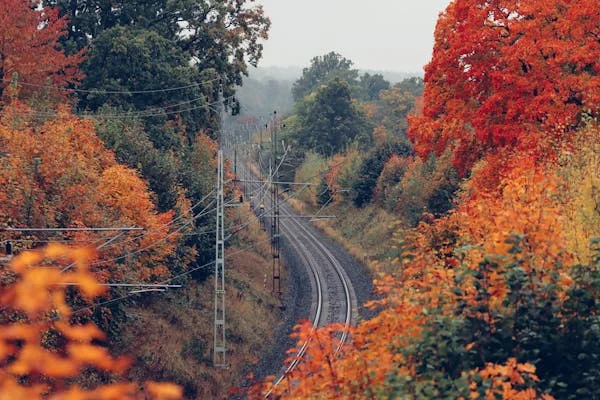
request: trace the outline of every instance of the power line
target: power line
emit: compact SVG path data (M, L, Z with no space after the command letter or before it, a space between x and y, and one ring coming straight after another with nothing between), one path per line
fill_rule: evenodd
M125 233L125 231L121 231L116 235L106 241L102 243L96 247L96 250L99 250L111 243L115 241ZM65 272L71 268L76 265L76 262L73 262L61 270L61 273Z
M43 227L35 228L29 228L25 227L23 228L7 227L9 228L0 228L0 230L9 231L23 232L32 231L38 232L39 231L135 231L144 230L144 228L136 227L78 227L56 228L41 228Z
M108 300L92 304L73 311L73 314L79 313L84 311L89 310L123 300L132 296L139 293L133 293L131 292L118 298ZM214 264L214 260L205 264L186 271L163 281L156 283L159 285L167 284L175 280L186 276L203 269L211 266ZM248 250L254 247L254 244L248 246L230 254L225 257L230 257ZM269 240L270 242L270 238L266 239L255 243L260 243Z
M215 78L213 79L178 87L143 90L114 90L92 89L78 89L61 87L50 85L45 85L22 82L17 80L16 83L17 85L62 91L82 93L107 94L145 94L167 92L187 89L195 87L199 87L212 82L220 81L223 78ZM13 79L1 78L2 82L14 82Z
M183 285L168 285L160 284L138 283L96 283L95 286L114 287L131 287L136 288L145 287L168 288L179 288ZM82 284L74 282L63 282L58 285L65 286L81 286Z
M169 222L145 232L135 237L120 243L123 244L129 243L142 238L150 234L158 231L167 227L168 227L184 217L188 213L192 212L195 208L202 204L205 200L215 192L215 189L213 189L201 199L193 205L178 217L173 219Z
M142 118L175 114L192 111L204 108L213 109L209 106L219 104L219 102L214 102L191 107L185 109L169 111L164 108L158 107L146 110L110 114L94 113L73 113L73 115L83 118L105 119L138 118ZM25 111L21 111L22 113L42 117L58 117L63 114L56 112L33 110ZM234 96L230 96L223 100L227 100L236 97ZM167 107L173 108L178 105L172 105ZM181 105L189 103L184 101Z
M140 253L151 248L158 243L164 242L170 237L174 235L190 224L195 220L200 217L214 211L214 209L207 211L206 210L216 201L212 200L200 213L195 215L191 220L180 227L176 230L157 240L144 247L132 252L129 252L123 255L109 260L105 260L94 262L89 265L93 266L104 265L112 262L121 260L133 255L139 254Z

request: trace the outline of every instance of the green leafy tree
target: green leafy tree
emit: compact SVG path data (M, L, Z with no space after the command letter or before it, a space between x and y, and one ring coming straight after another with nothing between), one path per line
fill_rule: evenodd
M364 159L352 183L352 191L353 193L352 200L355 206L361 207L371 201L373 197L375 187L387 161L394 155L405 157L412 155L412 148L404 142L397 141L395 142L388 142L371 150Z
M178 183L179 167L177 159L170 152L162 152L156 149L139 121L125 121L112 119L98 122L96 127L98 135L108 147L114 151L118 161L132 168L139 170L148 182L151 189L156 195L155 203L162 212L171 209L176 205L178 194Z
M270 21L264 14L262 6L248 0L224 1L202 0L153 0L149 1L131 0L49 0L44 3L59 7L62 15L67 15L72 22L69 37L64 40L65 47L72 51L88 46L104 31L119 26L132 26L153 30L172 42L173 46L185 51L199 71L213 69L226 78L225 83L229 91L233 91L233 85L240 85L249 65L256 66L262 55L263 45L259 42L267 38Z
M353 62L334 52L331 52L325 55L314 57L311 61L311 66L303 69L302 77L293 84L292 93L294 101L299 101L319 87L321 85L326 84L335 78L341 78L353 86L357 85L358 71L352 68Z
M110 93L94 91L80 94L80 106L95 111L104 105L134 112L140 112L153 141L157 147L165 149L172 148L177 149L183 145L181 135L170 137L165 136L169 132L164 125L177 116L185 126L190 136L199 130L210 112L205 100L210 95L207 91L214 89L214 85L197 85L202 76L187 63L188 57L169 40L152 31L139 28L128 28L119 26L102 32L95 40L88 53L89 57L85 64L86 78L83 83L83 89L102 88ZM157 90L165 87L185 87L187 89L146 93L126 93L130 91L148 91Z
M411 77L405 79L398 83L393 86L397 87L404 92L408 92L413 94L415 96L422 96L424 89L424 80L420 77Z
M423 79L416 77L413 78L408 78L390 88L382 90L378 93L377 106L377 110L373 118L376 124L382 124L391 136L405 138L408 125L407 117L415 108L417 98L423 94Z
M374 101L378 99L381 91L390 89L390 83L384 79L383 75L379 74L370 75L369 73L366 73L360 77L360 96L361 100L368 101Z
M340 78L336 78L328 84L322 86L312 95L297 104L297 110L298 118L297 123L298 129L292 133L292 137L303 149L312 150L323 155L330 155L339 152L354 141L363 146L372 143L372 128L365 115L351 99L350 88L348 84Z

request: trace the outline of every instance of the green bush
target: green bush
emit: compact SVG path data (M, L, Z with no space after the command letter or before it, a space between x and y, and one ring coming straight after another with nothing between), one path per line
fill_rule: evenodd
M356 207L361 207L371 201L373 197L373 193L380 175L386 162L395 154L402 157L410 156L413 152L411 147L403 141L395 141L393 142L388 142L376 147L367 154L352 184L353 195L352 198L353 202Z
M532 381L521 384L543 393L549 393L557 399L600 399L600 284L600 257L591 265L577 265L571 268L569 275L575 280L570 287L561 282L561 272L566 268L559 260L551 270L536 273L529 254L521 252L532 245L525 235L514 235L508 241L512 246L510 251L515 257L489 255L474 271L466 265L458 268L455 279L457 284L452 288L454 299L450 298L436 309L427 310L429 314L440 314L435 318L431 318L420 336L410 345L398 350L405 358L416 361L415 371L418 376L415 380L399 379L390 374L389 385L393 394L417 393L414 398L468 398L469 391L461 372L484 368L487 363L503 364L510 358L515 358L520 363L529 363L535 366L539 382ZM493 306L488 280L491 273L503 275L508 290L501 307ZM475 290L474 301L465 301L468 297L462 290L466 278ZM596 241L597 252L600 241Z

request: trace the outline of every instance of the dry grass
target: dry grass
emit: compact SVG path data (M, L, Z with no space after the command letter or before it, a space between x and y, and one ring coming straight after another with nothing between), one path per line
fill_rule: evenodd
M397 250L392 247L392 237L401 221L398 217L374 205L358 209L347 203L336 203L328 207L320 213L335 215L335 219L318 220L314 224L324 233L343 246L350 254L363 263L374 273L387 273L392 271L388 267L391 260L397 256ZM319 208L295 198L287 201L295 211L304 214L315 213Z
M182 288L161 297L144 306L127 306L127 322L121 334L124 351L136 358L131 373L131 379L170 380L182 385L186 393L186 398L207 399L231 398L230 389L240 385L253 364L258 362L262 352L273 346L273 335L282 319L278 301L271 293L270 278L265 286L265 277L270 277L271 261L267 235L254 223L247 230L241 231L233 246L226 250L226 300L228 361L229 369L217 369L212 366L213 318L214 313L213 302L214 281L212 276L200 285L191 280ZM243 207L230 212L228 217L235 220L249 217L247 208ZM249 244L253 245L253 249L247 249Z

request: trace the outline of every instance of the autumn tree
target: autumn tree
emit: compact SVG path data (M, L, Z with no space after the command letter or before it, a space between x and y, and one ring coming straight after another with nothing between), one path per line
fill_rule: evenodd
M134 254L128 261L129 267L118 272L136 279L143 279L169 275L166 260L178 239L176 235L169 236L169 222L173 217L173 212L158 213L146 184L135 171L118 164L113 153L105 148L103 143L96 135L92 122L75 117L63 107L57 117L40 124L27 117L32 110L16 101L5 109L6 113L0 120L0 141L9 152L0 158L0 182L3 200L0 206L0 223L11 226L50 227L135 226L147 229L143 236L121 241L119 247L107 246L102 253L107 258L119 256L128 251L154 243L147 251ZM50 239L45 233L37 233L30 238L13 233L11 238L30 246L41 240ZM96 241L102 239L90 233L66 234L59 239ZM110 267L115 263L106 263L102 273L104 277L114 276L117 271ZM30 239L30 244L20 241Z
M370 202L373 197L375 188L379 177L389 159L395 155L402 157L406 157L412 155L412 149L408 144L398 141L394 142L388 142L371 150L365 157L356 176L354 178L352 184L352 199L355 206L361 207Z
M433 61L427 66L424 111L411 119L410 135L420 156L407 165L394 157L387 164L370 156L355 174L359 182L354 191L368 201L372 191L369 184L378 178L381 192L400 190L398 211L409 209L419 222L415 229L397 228L390 247L392 275L378 277L375 283L379 297L368 304L378 315L351 328L350 339L338 353L341 325L316 328L307 322L298 326L295 338L308 349L296 369L286 376L288 382L274 388L267 382L266 389L283 398L319 398L496 399L583 399L599 397L600 332L597 325L600 312L600 239L594 238L598 217L598 65L598 12L592 1L456 1L439 17ZM450 159L464 176L461 181Z
M455 162L463 174L482 156L503 147L515 148L520 152L530 152L537 157L552 156L552 142L567 140L585 113L598 114L600 101L600 54L597 3L593 0L527 1L500 1L458 0L451 3L441 16L436 27L433 57L425 72L425 101L424 116L412 118L410 133L417 152L423 155L433 152L440 154L449 146L456 152Z
M1 0L0 5L0 80L0 99L6 101L7 93L6 89L13 81L15 85L19 82L36 85L49 85L68 86L79 82L82 77L78 67L83 58L83 48L71 55L65 55L58 41L68 34L68 20L64 17L59 17L57 8L37 7L39 2L26 0ZM20 94L24 95L33 91L36 87L26 86L20 86Z
M503 188L500 194L480 193L459 205L454 213L429 223L423 223L414 231L399 231L393 242L400 252L392 263L396 268L394 275L377 278L376 285L380 297L368 305L378 310L377 316L359 323L351 332L352 338L338 354L340 324L314 330L310 322L300 325L296 334L299 348L309 338L308 349L299 365L287 378L291 384L283 384L272 390L283 398L306 398L318 393L321 398L398 398L419 399L442 398L513 398L533 400L559 398L595 398L600 391L597 381L600 336L597 328L600 249L598 240L592 241L595 256L590 264L576 264L567 251L561 200L557 195L560 179L548 169L535 166L531 159L524 159L501 183Z
M172 152L161 151L155 147L144 127L142 121L133 118L131 119L101 119L96 122L95 126L98 137L104 142L105 146L113 151L118 162L138 170L148 182L149 187L156 196L155 202L159 210L166 211L173 208L177 201L179 178L179 162Z

